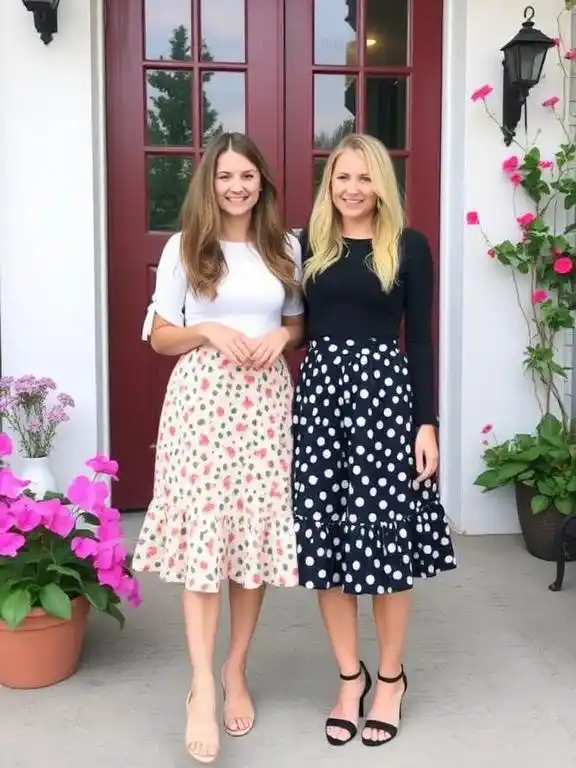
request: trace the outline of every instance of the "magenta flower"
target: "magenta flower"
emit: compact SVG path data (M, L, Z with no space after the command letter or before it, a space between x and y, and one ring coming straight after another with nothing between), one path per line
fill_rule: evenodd
M510 176L510 181L514 186L518 186L522 184L523 178L521 174L519 173L512 173Z
M502 170L508 173L512 172L517 171L520 166L520 161L519 157L514 155L504 160L502 164Z
M109 494L109 489L106 483L101 481L93 481L82 474L74 479L68 488L66 495L72 503L89 512L97 511L105 502Z
M97 572L98 581L103 586L110 586L116 593L120 588L124 574L123 566L117 564L108 569L99 569Z
M568 50L564 53L564 58L570 61L576 59L576 48L572 48Z
M86 559L90 557L94 557L98 551L98 545L93 539L86 537L74 537L71 542L71 549L78 558L82 559Z
M25 537L21 533L8 532L0 533L0 556L5 557L16 557L19 551L26 543Z
M124 597L127 599L128 603L135 607L139 607L142 603L140 584L134 577L124 574L119 585L117 593L119 597Z
M106 571L112 569L117 566L123 566L127 556L127 551L125 546L118 540L105 540L98 543L98 551L95 557L95 564L96 568Z
M493 429L493 425L489 423L488 422L481 430L481 434L486 434L490 433Z
M471 100L474 102L481 100L485 100L494 90L492 86L488 84L486 84L474 91L471 96Z
M103 520L98 528L98 536L101 542L120 539L123 534L120 522L121 521L109 519L107 520Z
M479 216L477 212L475 211L469 211L466 215L466 222L468 225L475 226L480 224Z
M9 499L14 499L18 498L22 490L29 485L29 481L19 479L12 473L10 469L2 468L0 471L0 497L5 497Z
M35 500L25 496L21 496L20 498L12 502L11 507L11 511L14 518L14 526L24 533L34 530L43 523L43 519L38 507L39 503Z
M545 100L542 104L543 107L552 108L553 110L560 101L560 99L558 96L554 96Z
M556 273L561 275L565 275L570 273L573 268L573 264L572 259L568 256L560 256L554 263L553 268Z
M549 160L540 160L538 164L541 169L549 169L553 167L553 162Z
M547 291L540 289L533 291L531 298L531 302L535 305L544 302L548 297Z
M95 473L107 475L117 480L118 462L109 458L101 454L99 454L85 462L87 466L91 468Z
M6 504L0 501L0 534L8 532L12 527L14 523L14 517L12 513L11 508Z
M41 513L44 525L47 529L65 539L71 533L75 526L76 522L75 518L68 509L68 508L62 505L58 498L49 500L37 502Z
M5 433L0 433L0 457L7 456L11 455L13 450L13 446L11 438Z
M537 218L535 214L531 212L528 212L518 217L517 216L517 221L520 226L524 229L530 226Z

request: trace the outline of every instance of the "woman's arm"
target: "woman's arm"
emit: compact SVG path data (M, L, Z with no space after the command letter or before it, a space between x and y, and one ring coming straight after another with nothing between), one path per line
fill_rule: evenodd
M168 322L155 312L150 337L150 345L156 353L169 356L179 356L208 343L207 324L202 323L186 327L176 326Z
M432 309L434 285L433 262L431 251L427 238L421 233L414 230L407 230L404 235L403 249L406 262L406 290L405 329L406 349L414 398L414 420L416 426L436 425L434 354L432 339Z

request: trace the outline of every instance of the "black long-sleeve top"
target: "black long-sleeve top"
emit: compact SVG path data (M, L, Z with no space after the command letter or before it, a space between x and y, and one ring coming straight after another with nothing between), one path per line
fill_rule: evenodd
M431 329L431 316L433 296L433 260L428 240L421 232L407 228L402 235L400 245L400 266L397 280L390 292L384 292L378 279L366 262L373 247L370 239L345 239L344 255L324 272L305 284L306 339L312 340L327 336L337 339L398 339L402 320L405 327L405 347L414 399L414 417L416 425L437 423L434 389L434 354ZM309 255L307 231L303 230L300 238L304 264Z

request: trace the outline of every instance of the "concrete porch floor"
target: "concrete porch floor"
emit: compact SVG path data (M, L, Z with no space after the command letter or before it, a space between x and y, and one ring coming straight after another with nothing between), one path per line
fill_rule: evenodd
M358 761L365 768L387 765L396 768L503 768L517 763L527 768L574 764L576 747L576 564L568 565L564 591L554 594L546 588L553 578L553 565L537 561L526 553L518 536L455 538L459 570L418 585L405 665L411 682L400 736L389 746L370 750L357 741L343 748L330 748L323 739L323 722L336 691L337 681L313 595L301 589L269 591L253 648L251 682L257 708L257 725L250 736L236 740L225 737L217 766L240 768L347 767ZM153 575L143 578L144 606L129 613L125 630L120 633L112 620L98 616L91 617L83 661L77 675L56 687L23 693L0 688L0 763L7 768L177 768L193 765L183 746L184 704L189 677L177 587L162 585ZM368 600L361 602L362 652L372 671L377 656ZM224 613L217 660L222 660L226 641L227 621ZM139 526L139 516L128 516L125 529L133 536Z

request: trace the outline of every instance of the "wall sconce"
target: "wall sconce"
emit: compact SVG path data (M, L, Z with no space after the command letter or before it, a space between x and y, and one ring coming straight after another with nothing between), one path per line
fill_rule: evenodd
M33 13L34 23L36 30L40 36L45 45L49 44L58 30L57 19L57 10L60 0L22 0L23 3L27 10Z
M556 44L553 40L534 27L533 19L535 14L533 6L526 6L524 13L524 22L519 33L500 50L504 53L503 68L503 113L502 120L505 145L510 146L516 134L516 129L524 108L525 124L527 128L527 98L532 87L539 82L548 50Z

